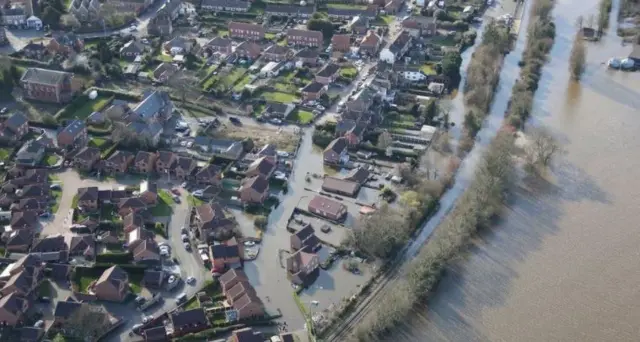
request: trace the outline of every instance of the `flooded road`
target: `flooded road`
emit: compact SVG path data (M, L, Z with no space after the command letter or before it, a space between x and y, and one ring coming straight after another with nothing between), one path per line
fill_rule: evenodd
M539 89L536 94L534 114L529 125L545 125L556 135L566 151L554 164L545 180L526 178L514 190L501 221L492 229L481 234L467 254L449 269L430 300L398 334L389 339L395 341L638 341L640 337L640 286L640 275L638 222L640 218L640 181L637 176L640 163L636 156L640 146L640 74L607 70L603 64L610 56L626 57L632 49L631 45L623 46L615 35L619 0L614 1L608 33L601 42L588 44L588 66L582 82L576 85L569 80L568 62L577 16L597 15L598 0L557 0L554 12L557 34L548 65L544 67ZM498 94L494 106L507 99ZM518 69L511 69L514 78Z

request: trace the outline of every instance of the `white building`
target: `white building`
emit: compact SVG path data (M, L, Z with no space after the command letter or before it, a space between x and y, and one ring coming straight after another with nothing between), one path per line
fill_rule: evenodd
M2 9L2 13L3 19L5 25L21 25L25 24L26 15L25 10L23 7L14 6L14 7Z
M425 74L418 70L419 71L402 71L401 73L404 79L410 81L414 82L418 82L423 81L427 79L427 77Z
M278 62L269 62L261 69L260 74L265 77L274 77L278 75L279 73L280 67L280 63Z
M37 17L36 16L32 16L28 18L26 22L27 23L27 27L32 29L41 30L43 26L43 24L41 20Z

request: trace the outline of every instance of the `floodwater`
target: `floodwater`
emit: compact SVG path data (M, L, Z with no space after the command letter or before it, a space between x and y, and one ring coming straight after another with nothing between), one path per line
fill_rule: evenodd
M603 64L610 56L625 57L631 50L631 46L623 46L615 35L619 0L614 1L608 33L602 41L588 45L588 68L580 84L569 81L568 62L577 16L597 16L598 0L557 0L554 12L557 36L536 95L535 112L529 124L547 126L563 145L566 152L555 161L545 179L526 177L514 190L500 222L477 238L467 254L448 270L426 306L416 311L405 327L389 340L398 341L640 341L640 236L638 226L640 219L640 180L638 176L640 139L640 74L609 70ZM493 107L509 99L499 93Z

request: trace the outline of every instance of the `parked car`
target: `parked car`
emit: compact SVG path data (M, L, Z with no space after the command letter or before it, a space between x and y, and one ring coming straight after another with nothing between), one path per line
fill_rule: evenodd
M182 233L181 238L183 242L188 242L189 240L189 236L187 234L183 234Z
M275 125L278 125L282 124L282 120L275 118L273 119L271 119L270 122L271 123Z
M60 184L51 184L50 187L51 190L60 190L62 189Z
M42 320L38 320L34 325L35 328L40 328L44 327L44 321Z
M187 284L191 285L195 284L196 280L194 277L191 276L187 278L186 281Z
M184 226L182 227L181 228L181 234L188 234L188 229Z
M229 120L230 122L236 125L240 125L242 124L240 120L238 118L231 116L230 115Z
M191 251L191 246L188 242L184 242L184 246L185 250L190 251Z
M186 302L187 298L187 294L183 292L184 293L179 294L176 298L176 302L178 305L184 302Z

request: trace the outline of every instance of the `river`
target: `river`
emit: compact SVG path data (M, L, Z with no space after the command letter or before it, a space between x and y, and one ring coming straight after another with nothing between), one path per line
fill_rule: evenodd
M602 63L612 56L625 57L631 50L631 46L623 46L615 35L619 0L614 1L608 33L599 43L589 43L587 70L580 85L569 80L568 62L577 16L597 15L598 0L557 0L554 12L557 36L536 95L533 116L528 125L546 125L564 146L565 153L556 159L545 179L526 177L515 188L500 220L494 228L481 232L468 252L449 268L430 300L390 340L399 341L640 341L640 275L638 222L640 218L640 180L636 178L640 162L634 156L640 148L640 74L608 70ZM493 107L509 99L501 87Z

